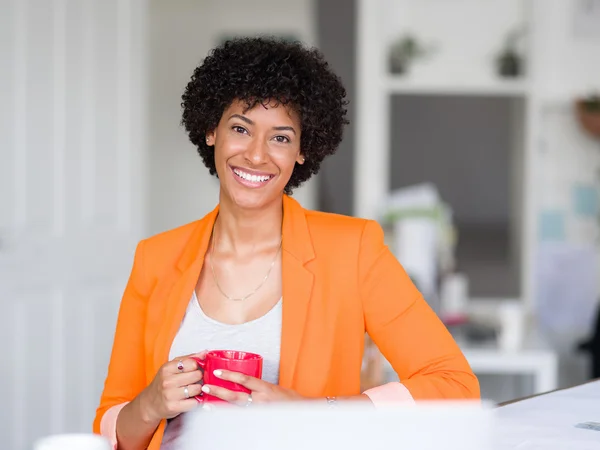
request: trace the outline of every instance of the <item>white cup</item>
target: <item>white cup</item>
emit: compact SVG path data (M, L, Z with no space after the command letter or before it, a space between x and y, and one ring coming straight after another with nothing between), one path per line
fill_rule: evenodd
M33 450L112 450L112 447L107 439L99 435L91 434L60 434L45 437L36 441L33 447Z
M441 313L445 316L449 316L462 315L466 313L468 307L469 285L468 279L465 274L457 273L453 273L445 276L442 281L440 290L441 304Z
M498 339L499 348L504 351L516 351L522 349L524 343L525 333L525 315L523 306L518 302L510 301L501 304L499 310L500 333Z

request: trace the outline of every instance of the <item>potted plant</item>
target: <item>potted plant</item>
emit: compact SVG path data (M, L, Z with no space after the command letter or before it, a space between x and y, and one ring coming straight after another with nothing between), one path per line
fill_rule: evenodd
M576 112L578 120L583 129L592 136L596 138L600 138L600 93L594 93L576 100Z
M498 74L502 77L511 78L522 76L524 71L524 61L519 48L521 39L525 33L524 29L519 28L509 32L505 40L503 48L498 55L496 61Z
M404 74L409 71L410 67L415 60L427 56L433 52L433 48L429 48L421 44L414 36L408 34L399 38L392 43L389 53L389 69L392 74L399 75Z

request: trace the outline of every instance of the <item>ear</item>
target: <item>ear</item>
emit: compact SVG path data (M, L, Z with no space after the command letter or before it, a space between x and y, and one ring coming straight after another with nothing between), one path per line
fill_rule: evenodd
M215 142L215 132L213 131L211 131L206 133L206 144L209 146L214 146Z
M305 160L305 158L303 154L299 153L296 159L296 163L301 165L304 164Z

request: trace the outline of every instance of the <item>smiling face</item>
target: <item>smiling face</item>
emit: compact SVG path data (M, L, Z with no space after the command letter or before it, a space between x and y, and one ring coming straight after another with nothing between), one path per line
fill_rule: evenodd
M280 200L284 189L290 178L296 163L302 164L304 159L300 152L301 124L299 116L296 111L288 106L274 103L256 105L248 110L245 102L234 101L224 112L215 130L207 134L207 145L214 146L216 170L220 180L221 202L226 201L245 209L259 209Z

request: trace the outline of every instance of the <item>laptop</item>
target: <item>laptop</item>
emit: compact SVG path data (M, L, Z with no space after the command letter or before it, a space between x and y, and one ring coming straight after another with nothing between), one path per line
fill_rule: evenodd
M331 407L309 403L281 404L265 406L254 405L248 408L228 407L214 408L208 411L200 408L186 415L177 447L183 450L330 450L334 449L353 450L390 450L394 449L411 450L492 450L493 410L485 404L468 402L443 402L401 406L388 406L378 409L358 403Z

